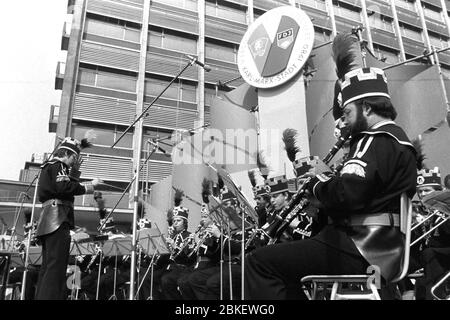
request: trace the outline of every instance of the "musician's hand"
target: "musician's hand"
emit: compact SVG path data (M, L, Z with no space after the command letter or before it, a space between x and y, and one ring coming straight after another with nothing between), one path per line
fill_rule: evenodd
M103 181L97 178L94 178L91 182L94 187L94 188L99 186L99 185L103 183Z
M290 228L295 229L298 225L300 222L300 221L296 216L296 219L295 217L289 225Z
M314 194L307 189L306 191L305 189L305 195L312 206L316 207L317 208L322 208L323 206L323 205L314 195Z
M209 232L216 238L219 238L221 234L221 233L219 229L216 225L212 225L208 227L207 230Z
M166 240L167 244L172 246L174 244L174 240L172 238L168 237L166 237Z

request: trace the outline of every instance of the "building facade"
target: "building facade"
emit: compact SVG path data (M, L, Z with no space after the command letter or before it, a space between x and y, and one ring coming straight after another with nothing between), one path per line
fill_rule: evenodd
M73 15L71 27L64 26L61 48L68 52L66 61L58 66L54 88L62 90L61 105L51 108L49 130L59 137L70 136L81 138L87 130L94 129L97 134L95 146L87 150L82 168L82 179L101 178L111 186L108 194L111 206L131 180L137 167L136 159L143 163L150 149L149 139L161 138L160 146L170 154L170 138L174 131L192 130L209 122L209 109L212 99L220 89L219 82L235 87L243 83L237 68L237 54L240 42L249 24L265 12L281 5L298 6L309 15L315 27L316 45L330 41L337 32L350 32L354 27L362 26L362 35L375 55L389 63L396 63L422 54L433 47L442 48L449 46L450 23L449 18L450 1L438 0L223 0L68 0L68 13ZM172 174L171 158L157 150L140 172L140 181L145 194L149 186ZM189 61L186 55L194 56L211 67L210 73L195 65L188 67L148 110L142 125L138 124L117 143L123 132L167 86ZM439 55L443 70L450 69L450 54L446 52ZM122 201L119 208L130 208L129 201ZM143 147L137 148L141 137Z

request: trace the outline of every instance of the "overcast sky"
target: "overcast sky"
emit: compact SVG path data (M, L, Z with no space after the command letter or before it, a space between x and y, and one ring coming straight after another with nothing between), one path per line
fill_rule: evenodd
M20 171L24 167L25 161L30 161L33 152L39 154L53 151L55 134L48 133L48 123L51 104L60 105L61 90L54 90L55 73L58 61L65 61L66 54L60 50L61 39L64 22L71 22L71 15L67 15L67 0L14 0L14 1L0 1L0 28L1 32L0 67L0 153L0 179L18 180Z

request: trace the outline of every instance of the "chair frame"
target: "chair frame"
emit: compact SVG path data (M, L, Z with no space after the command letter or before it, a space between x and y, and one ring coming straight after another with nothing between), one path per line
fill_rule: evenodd
M312 282L312 291L310 294L307 289L303 289L309 300L316 300L318 295L318 290L319 284L332 284L330 300L381 300L377 289L373 281L369 282L371 275L363 274L359 275L312 275L306 276L301 279L301 282L304 288L305 283ZM406 275L408 271L410 252L411 232L412 210L412 200L403 192L400 198L400 231L405 234L405 240L402 264L398 276L391 280L391 283L395 283L403 279ZM342 285L350 283L366 283L370 293L352 293L350 294L341 292Z

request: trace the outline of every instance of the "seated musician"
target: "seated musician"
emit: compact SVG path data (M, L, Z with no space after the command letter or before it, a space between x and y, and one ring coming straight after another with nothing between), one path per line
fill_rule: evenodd
M81 291L88 300L94 300L98 296L98 300L105 300L115 296L119 286L129 280L129 265L127 256L117 256L117 261L115 256L103 257L100 262L102 246L101 244L96 244L96 254L92 256L86 256L83 260L80 267L83 273L81 280ZM99 215L99 223L100 235L107 236L111 239L115 237L122 237L111 216L106 220L108 212L105 208L101 192L94 192L94 199L97 203ZM101 265L100 276L100 282L98 283L99 266ZM114 290L114 276L116 280L115 286L116 292Z
M32 210L27 207L24 211L24 223L23 227L24 231L24 240L19 244L18 251L25 255L27 241L28 241L29 234L31 231L30 246L37 246L36 242L35 233L37 225L35 222L31 223L31 216ZM40 265L34 264L29 264L28 267L26 282L25 294L24 296L25 300L33 300L35 295L39 273ZM21 267L15 267L10 270L8 281L9 284L20 283L24 280L23 279L24 267L20 266Z
M417 226L412 232L411 239L412 242L419 237L423 235L423 238L411 247L411 253L410 272L423 267L424 277L416 281L416 300L433 300L431 289L436 282L450 270L450 221L447 215L435 210L431 210L422 205L414 206L414 221ZM435 167L434 169L423 169L418 172L417 183L417 195L420 200L433 192L442 190L441 178L439 168ZM446 288L444 286L436 291L437 295L443 297L450 294L450 291L445 292Z
M263 182L259 184L258 183L262 178L261 174L260 169L253 169L248 171L248 176L252 186L252 190L256 203L255 210L258 216L258 228L262 227L266 222L267 218L267 215L272 209L270 205L270 197L268 189Z
M322 229L316 236L300 241L293 241L264 247L253 251L246 255L245 267L245 297L251 299L295 299L306 298L299 283L304 276L315 274L365 274L369 265L377 265L380 269L382 284L391 280L398 274L404 245L404 239L399 227L400 195L405 192L411 198L415 192L416 172L415 151L404 131L393 122L396 117L396 112L390 100L387 88L387 80L382 70L374 68L360 68L350 71L341 69L336 95L336 119L343 116L345 123L351 128L350 157L344 162L343 169L336 174L317 171L304 187L311 201L322 207L332 222ZM351 53L335 54L336 59ZM339 41L339 34L334 41Z
M230 273L232 280L232 287L236 289L233 292L237 299L240 292L241 268L234 256L241 252L240 242L235 240L230 240L228 236L222 233L217 222L214 222L213 217L209 212L207 206L202 206L200 228L196 235L196 243L195 252L197 255L197 262L193 272L186 275L178 280L178 285L183 299L188 300L218 300L220 297L220 283L222 280L223 296L224 299L230 299ZM225 188L222 188L220 197L223 205L229 208L235 203L235 196ZM223 262L222 277L221 281L220 266L221 261Z

